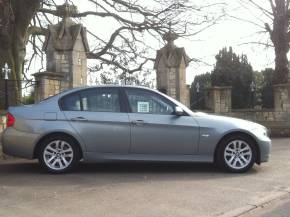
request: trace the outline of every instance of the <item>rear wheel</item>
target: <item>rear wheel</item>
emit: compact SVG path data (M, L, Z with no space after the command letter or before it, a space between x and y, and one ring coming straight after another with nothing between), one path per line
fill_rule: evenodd
M248 171L253 165L256 159L257 153L255 143L253 140L245 136L237 135L236 136L232 136L222 141L220 145L219 146L217 153L217 159L219 166L231 172L240 173Z
M48 171L54 173L62 173L67 172L75 168L80 158L80 155L78 147L75 141L69 137L65 136L53 136L44 140L41 145L38 158L41 166Z

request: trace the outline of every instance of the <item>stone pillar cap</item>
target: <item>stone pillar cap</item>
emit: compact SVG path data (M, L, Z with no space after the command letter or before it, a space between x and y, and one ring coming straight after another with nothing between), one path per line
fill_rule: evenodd
M285 83L283 84L276 84L272 86L274 87L289 87L290 85L290 83Z
M232 89L232 86L213 86L208 88L206 89Z
M61 73L59 73L53 72L46 71L42 72L39 72L32 74L34 77L40 77L44 76L55 77L63 77L65 76Z

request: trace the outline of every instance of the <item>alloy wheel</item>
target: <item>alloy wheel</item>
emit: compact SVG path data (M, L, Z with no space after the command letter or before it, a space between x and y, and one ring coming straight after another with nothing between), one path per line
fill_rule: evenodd
M71 145L67 142L62 140L55 140L48 143L43 152L43 159L45 163L50 169L55 170L63 170L70 166L73 160L74 156L74 152Z
M251 163L253 155L252 149L250 145L246 142L242 140L233 140L227 144L224 150L224 158L225 162L230 168L239 170L242 169L246 167Z

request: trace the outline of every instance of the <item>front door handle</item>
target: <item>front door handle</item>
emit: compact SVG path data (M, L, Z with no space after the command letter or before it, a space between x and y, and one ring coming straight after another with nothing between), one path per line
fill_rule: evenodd
M71 121L87 121L89 120L83 117L74 117L76 118L71 118Z
M132 125L136 125L139 126L144 124L144 121L142 120L135 120L131 121Z

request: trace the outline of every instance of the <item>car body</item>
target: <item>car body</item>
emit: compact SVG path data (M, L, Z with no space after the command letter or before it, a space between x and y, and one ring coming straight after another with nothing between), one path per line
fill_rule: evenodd
M268 161L271 148L271 142L266 128L259 124L244 120L192 111L180 103L166 95L157 91L144 87L108 85L71 89L33 105L17 107L10 107L8 111L8 122L11 122L4 132L2 138L3 150L6 154L18 157L30 159L38 158L42 166L52 172L65 172L75 166L81 158L85 162L95 162L107 160L160 161L215 162L233 172L245 172L255 163L259 164ZM73 158L65 158L65 151ZM54 166L49 165L49 160L54 162ZM236 166L230 166L234 161ZM245 151L247 155L241 156ZM247 163L242 167L243 162Z

